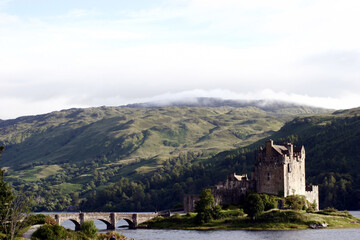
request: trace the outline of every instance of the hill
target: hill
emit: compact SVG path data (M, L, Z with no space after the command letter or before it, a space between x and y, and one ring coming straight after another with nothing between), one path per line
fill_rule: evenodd
M211 157L222 151L240 148L272 134L283 126L285 122L292 119L296 116L329 112L328 110L277 103L275 107L257 107L252 103L247 106L239 107L229 106L229 101L211 100L216 103L216 107L181 106L149 107L130 106L124 107L106 107L83 109L70 109L37 116L29 116L0 122L0 144L7 146L1 165L7 169L7 177L16 188L22 188L29 193L35 193L37 210L62 210L71 205L77 207L82 199L90 200L82 207L87 208L107 208L96 204L90 205L92 199L102 203L94 194L107 192L107 187L114 188L113 184L120 184L119 192L127 202L122 205L127 210L145 210L169 207L180 200L182 191L195 191L221 177L231 168L221 165L224 161L213 161ZM211 182L192 171L201 172L204 165L213 164L217 172ZM191 187L173 187L174 183L183 181L185 175L199 181ZM150 198L156 198L159 206L150 206L143 203ZM180 190L170 199L166 196L170 188ZM134 192L145 192L139 196L134 196ZM242 168L246 168L245 163L241 163Z
M195 151L201 154L210 155L226 149L242 146L266 136L279 129L284 123L286 118L281 119L259 109L251 107L241 109L228 107L214 108L165 107L145 109L117 108L72 109L39 116L25 117L0 123L0 144L4 144L8 150L4 154L2 165L17 169L31 165L77 163L82 163L101 159L114 163L124 161L137 161L144 159L155 161L162 161L172 156L176 156L182 152Z
M332 206L341 209L360 209L360 149L358 146L360 139L360 108L356 108L342 111L337 111L330 115L306 117L299 117L286 124L277 132L271 136L274 140L281 141L290 141L306 147L306 171L309 182L320 185L320 204L324 207Z
M77 163L100 159L107 159L111 162L118 162L123 160L136 161L143 159L150 159L161 161L173 156L177 156L182 152L195 151L203 155L211 155L221 151L244 146L270 134L280 129L284 122L298 115L324 113L330 110L300 106L286 103L267 103L258 101L248 103L229 100L209 99L202 98L197 100L198 105L176 107L172 106L164 107L155 107L152 103L140 104L135 107L106 107L83 109L72 109L41 115L24 117L0 122L0 144L5 145L7 150L4 154L2 166L21 168L30 165ZM143 105L150 106L138 108ZM172 105L180 105L178 102Z
M360 209L360 148L356 146L360 140L360 109L349 109L328 114L313 116L306 116L298 117L288 122L278 131L265 139L270 138L277 143L290 142L300 145L304 145L306 150L306 173L307 182L319 185L320 208L333 207L340 209L356 210ZM223 180L229 173L252 173L254 159L260 146L264 144L265 138L244 147L223 152L198 162L196 156L182 156L168 160L152 174L136 181L130 181L126 179L122 179L104 190L90 195L87 202L81 206L94 210L107 206L110 209L121 209L123 205L131 208L131 202L140 203L143 199L147 199L146 209L158 209L157 206L171 207L182 200L182 193L199 193L202 188L213 186L218 182ZM137 196L127 199L122 196L134 196L130 193L135 189L140 189L146 194L142 196ZM108 204L110 199L119 200Z

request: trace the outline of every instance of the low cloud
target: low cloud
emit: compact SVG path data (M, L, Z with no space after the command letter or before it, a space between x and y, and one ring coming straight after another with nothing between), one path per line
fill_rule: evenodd
M217 98L231 100L268 100L269 102L278 100L281 101L303 105L333 109L343 109L359 107L360 98L360 94L353 94L349 93L340 95L337 97L321 97L297 94L292 93L278 92L268 89L243 93L239 93L223 89L217 89L208 91L206 90L197 89L188 91L173 93L167 93L149 98L140 99L136 99L137 102L156 102L166 104L182 101L186 102L187 98L190 102L195 100L196 98L201 97Z
M195 103L199 97L206 98L217 98L229 100L266 100L270 103L273 101L282 101L304 105L333 109L345 109L359 107L360 98L360 94L345 93L336 97L321 97L281 92L277 92L270 89L266 89L258 91L240 93L224 89L218 89L208 90L197 89L193 90L178 92L169 92L155 96L142 98L136 97L129 97L125 98L120 96L110 96L98 98L98 97L86 95L74 97L69 96L59 97L49 97L49 99L27 101L20 98L0 98L1 103L0 110L0 119L11 119L21 116L47 113L52 111L66 109L75 107L80 108L99 106L118 106L136 103L143 103L152 102L164 105L181 102L186 103Z

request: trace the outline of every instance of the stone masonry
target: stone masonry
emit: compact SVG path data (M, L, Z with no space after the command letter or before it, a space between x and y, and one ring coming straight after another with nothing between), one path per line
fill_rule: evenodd
M306 186L305 181L305 150L304 146L298 147L290 143L286 143L282 145L275 145L272 140L266 141L265 148L260 148L254 163L254 169L250 180L246 174L240 175L232 174L223 182L219 182L212 190L216 203L221 205L228 204L235 204L241 201L248 190L254 191L258 193L263 193L275 195L282 195L285 197L291 195L304 195L310 203L315 202L319 210L319 194L318 186ZM194 207L194 199L198 198L198 195L184 195L184 211L187 212L193 211Z

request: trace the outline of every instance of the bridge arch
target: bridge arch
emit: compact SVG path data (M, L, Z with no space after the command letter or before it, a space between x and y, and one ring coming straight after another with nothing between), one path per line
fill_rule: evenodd
M97 220L105 224L106 225L106 229L110 230L113 229L114 229L113 223L112 225L109 221L108 221L104 219L96 218L98 219L91 219L93 220Z
M115 225L113 215L113 213L106 213L95 212L91 213L87 213L83 215L83 221L92 220L96 220L100 221L105 224L107 229L110 230L111 230L115 229Z
M118 218L116 221L115 226L117 226L119 221L123 220L128 224L128 228L131 228L132 229L136 227L133 221L127 218Z
M81 229L80 224L77 220L73 219L65 219L58 225L61 225L66 222L68 221L72 222L75 226L75 231L77 231Z

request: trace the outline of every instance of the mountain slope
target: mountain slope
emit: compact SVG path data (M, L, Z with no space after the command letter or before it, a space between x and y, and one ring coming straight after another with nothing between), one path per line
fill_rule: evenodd
M360 149L358 145L360 141L360 108L357 108L335 112L331 115L323 116L303 117L297 118L286 124L277 132L270 137L280 142L289 141L293 142L299 145L304 145L306 149L306 172L309 182L320 185L320 203L322 208L330 206L342 209L360 209Z
M0 144L6 146L1 165L7 169L7 177L16 188L22 188L29 194L35 194L37 210L64 210L68 205L79 206L78 198L93 199L95 193L100 192L119 181L128 187L128 192L124 193L129 204L122 202L122 207L132 207L127 210L148 210L152 208L144 203L152 197L162 207L168 207L181 198L178 191L171 200L167 198L166 188L180 179L180 168L185 173L189 182L191 177L198 178L196 183L187 182L194 189L176 186L181 191L194 191L222 177L229 169L219 161L211 175L218 178L202 178L198 173L204 171L197 169L205 164L212 166L215 162L210 157L221 151L242 147L268 136L281 128L285 122L295 117L295 113L312 114L329 111L300 106L293 106L277 104L276 108L261 109L255 106L237 107L224 106L216 107L148 107L144 108L124 107L106 107L83 109L71 109L42 115L25 117L0 122ZM135 200L130 196L140 190L146 193L138 198L136 206L131 205ZM239 163L242 169L248 169L243 163ZM169 189L174 189L173 185Z
M84 162L104 158L112 162L128 159L152 159L163 160L171 156L175 156L184 151L198 151L206 155L228 149L246 145L277 130L292 116L294 111L304 112L301 106L287 114L287 105L282 109L278 106L275 113L271 111L265 111L255 107L245 107L241 108L227 107L202 108L196 107L131 108L115 107L65 110L43 115L26 117L0 122L0 143L6 146L7 150L4 154L2 165L21 167L31 164L35 165L44 164ZM285 116L277 117L277 111L282 111ZM318 113L318 108L313 110ZM307 109L306 113L312 110Z

